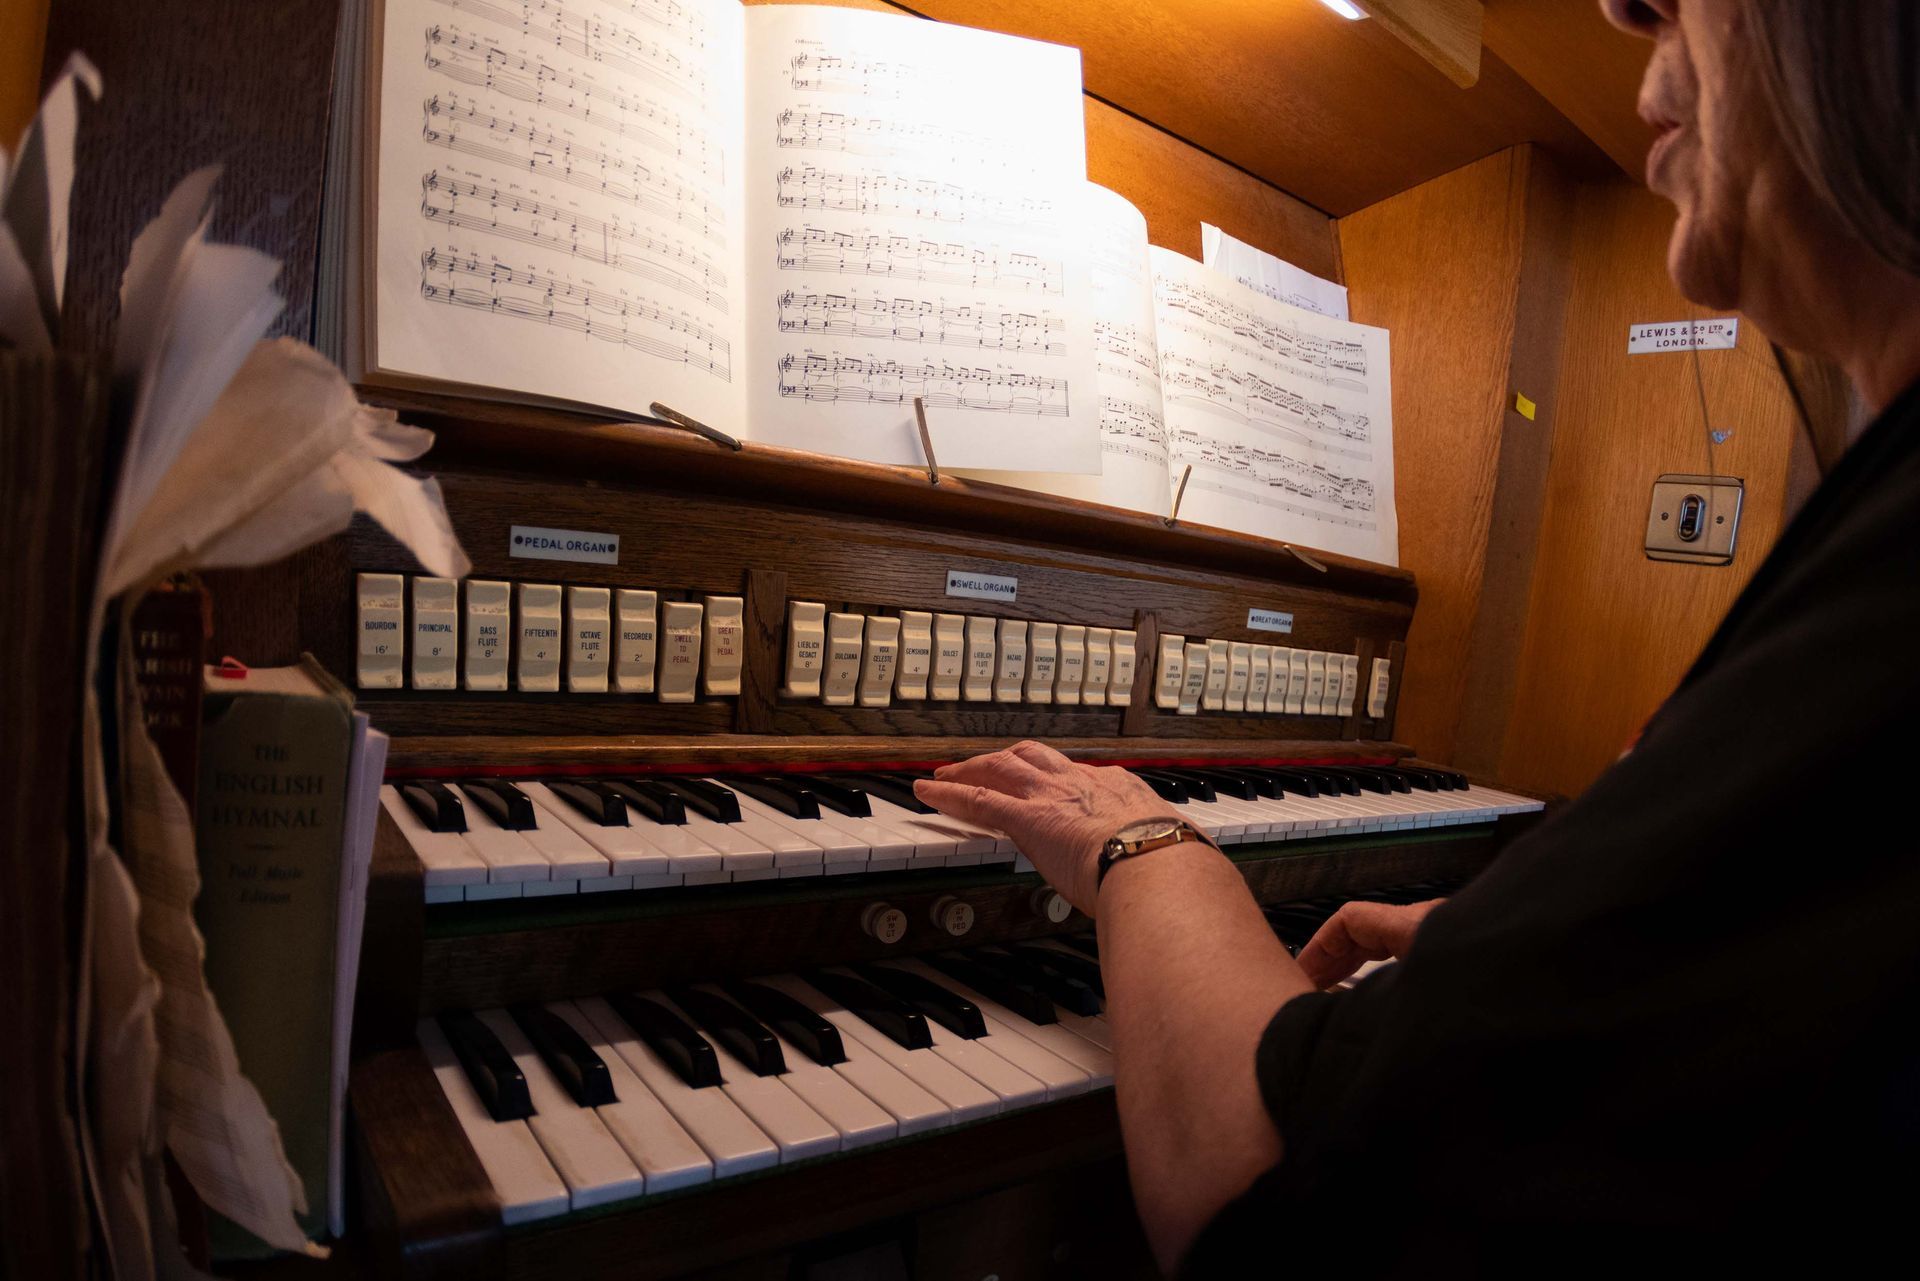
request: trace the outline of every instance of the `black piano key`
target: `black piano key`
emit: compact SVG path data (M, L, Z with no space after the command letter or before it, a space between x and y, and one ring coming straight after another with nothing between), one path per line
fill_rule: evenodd
M1176 768L1154 767L1153 773L1177 781L1184 786L1192 800L1204 802L1212 802L1218 798L1213 782L1197 771Z
M1251 789L1254 797L1276 799L1282 796L1285 790L1283 783L1276 774L1256 767L1234 766L1217 768L1216 772L1226 773L1244 781Z
M808 983L905 1049L931 1049L932 1041L924 1016L893 996L868 982L850 975L824 970L815 970L802 975Z
M1307 797L1318 797L1325 789L1322 782L1301 769L1290 767L1272 767L1269 772L1289 791L1295 794Z
M781 775L779 777L803 786L813 793L818 804L847 816L867 818L871 816L871 807L866 793L858 787L846 784L821 774L806 773Z
M1407 782L1410 789L1416 789L1427 792L1436 792L1440 786L1436 776L1429 771L1415 767L1403 765L1395 765L1385 771Z
M826 776L828 780L859 788L898 807L917 814L930 814L936 811L915 796L911 785L882 775L860 772L842 772Z
M468 1011L450 1011L439 1015L437 1021L454 1051L466 1075L492 1118L497 1121L523 1120L535 1114L523 1074L503 1044L477 1016Z
M1017 1015L1039 1025L1057 1023L1057 1013L1051 1000L1042 991L969 957L954 953L935 953L922 958L931 966L955 981L1004 1006Z
M644 778L604 779L607 786L617 793L630 808L654 822L663 825L685 825L685 803L680 795L663 786L655 780Z
M1321 794L1326 795L1342 794L1347 795L1359 795L1360 788L1357 781L1345 776L1333 767L1300 767L1297 771L1315 780L1321 785Z
M771 807L779 812L798 819L819 819L819 801L810 790L774 776L762 776L726 774L717 776L715 781Z
M527 1036L542 1060L577 1104L583 1107L607 1106L618 1102L606 1064L572 1025L543 1005L524 1003L510 1007L509 1014Z
M397 784L403 798L425 826L433 832L465 833L467 829L462 802L452 790L442 783L431 781L410 781Z
M1041 994L1059 1006L1081 1015L1098 1015L1102 1006L1098 995L1086 984L1025 957L997 947L986 947L969 950L968 957Z
M595 780L555 779L547 782L549 790L595 824L604 827L629 827L624 797L611 785Z
M508 830L519 831L534 830L537 826L535 811L531 799L511 782L499 779L471 779L460 782L461 790L481 808L499 826Z
M1082 955L1031 943L1012 943L1005 946L1009 952L1055 970L1085 985L1104 1001L1104 986L1098 964Z
M861 977L920 1010L924 1014L963 1038L976 1039L987 1034L984 1018L975 1004L921 975L880 964L860 964L852 967Z
M671 1009L653 1000L630 993L614 993L605 998L611 1007L658 1056L691 1088L718 1086L723 1083L715 1051L690 1025Z
M761 984L744 981L728 981L721 984L728 997L769 1026L817 1064L830 1066L848 1061L838 1028L816 1012L784 992Z
M737 798L730 791L708 780L684 776L655 779L659 785L679 795L686 804L713 821L724 823L738 823L741 817Z
M1077 933L1057 936L1055 940L1068 946L1097 961L1099 954L1097 938L1093 933Z
M1192 799L1187 786L1181 781L1144 767L1129 767L1130 771L1151 787L1160 798L1172 804L1182 804Z
M1349 771L1368 779L1376 780L1390 791L1404 793L1411 791L1411 785L1395 771L1385 767L1369 766L1367 767L1347 767Z
M666 988L666 995L702 1029L759 1076L781 1075L787 1071L781 1048L771 1031L727 999L687 986Z
M1256 799L1257 791L1251 781L1231 770L1208 767L1192 767L1174 771L1182 777L1193 776L1209 784L1217 794L1224 793L1233 798L1250 801Z
M1453 790L1463 791L1468 789L1470 785L1469 781L1465 775L1456 771L1444 770L1437 770L1436 773L1450 784Z

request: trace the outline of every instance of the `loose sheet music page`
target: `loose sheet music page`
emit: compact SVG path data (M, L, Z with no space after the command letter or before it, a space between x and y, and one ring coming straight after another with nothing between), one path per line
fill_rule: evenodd
M1328 318L1267 297L1184 256L1155 246L1150 253L1171 473L1177 477L1189 462L1195 468L1182 505L1182 518L1392 565L1397 563L1397 522L1394 507L1388 334L1385 330Z
M895 16L811 6L772 6L747 11L746 137L750 368L744 370L753 440L898 465L924 462L911 400L924 397L938 460L945 466L1095 472L1100 460L1086 253L1071 232L1086 165L1078 50Z
M1171 494L1148 255L1148 229L1144 218L1130 202L1110 190L1090 182L1083 185L1081 232L1089 251L1096 391L1100 398L1101 475L976 471L980 479L1162 516L1168 512Z
M380 371L642 412L654 398L715 424L737 424L742 415L742 199L740 178L742 15L736 0L386 0L380 30L379 158L375 199L377 320L368 362Z

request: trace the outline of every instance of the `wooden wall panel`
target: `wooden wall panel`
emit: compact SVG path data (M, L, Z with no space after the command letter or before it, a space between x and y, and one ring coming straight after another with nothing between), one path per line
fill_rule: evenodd
M1565 182L1528 148L1514 147L1339 221L1339 235L1354 319L1392 330L1396 491L1402 566L1413 571L1421 593L1410 635L1395 735L1432 759L1453 761L1459 724L1475 672L1473 637L1518 630L1524 621L1530 552L1553 420L1553 343L1539 338L1557 332ZM1523 392L1539 406L1532 422L1513 410L1517 355ZM1493 593L1483 592L1491 530L1497 530Z
M1596 0L1485 0L1483 33L1487 51L1509 65L1612 158L1629 176L1639 179L1653 135L1650 127L1637 116L1636 101L1641 78L1653 46L1651 42L1614 29L1605 19Z
M38 103L47 14L47 0L0 0L0 146L12 155L20 135L32 118Z
M1692 309L1670 284L1664 265L1672 208L1636 185L1621 181L1582 188L1573 227L1569 302L1560 363L1559 415L1529 621L1513 712L1497 772L1503 781L1525 787L1576 793L1606 767L1677 683L1779 532L1796 424L1793 408L1762 334L1750 321L1742 324L1737 350L1699 353L1712 426L1732 433L1714 452L1719 473L1744 478L1747 488L1735 561L1720 568L1648 561L1642 543L1652 480L1662 472L1704 472L1708 459L1690 356L1682 353L1627 356L1627 330L1632 323L1686 319Z

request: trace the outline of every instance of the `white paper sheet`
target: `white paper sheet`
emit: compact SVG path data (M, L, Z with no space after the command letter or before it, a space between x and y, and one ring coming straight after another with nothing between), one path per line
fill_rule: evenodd
M47 330L57 327L62 307L68 256L69 206L75 168L74 150L82 91L97 101L102 91L100 74L82 53L73 52L43 101L9 168L0 208L32 277Z
M1073 229L1073 210L1085 172L1083 108L1078 50L889 15L810 6L767 6L747 11L746 126L751 438L870 461L912 465L923 461L911 399L922 396L941 465L1094 472L1100 465L1087 266Z
M386 0L381 59L374 297L378 300L370 363L377 370L640 412L654 399L716 426L737 430L741 414L741 214L738 163L741 8L734 0Z
M1336 319L1350 319L1347 287L1317 276L1278 257L1231 237L1216 227L1202 223L1204 265L1256 290L1268 297Z
M344 828L346 839L340 878L333 1027L329 1149L328 1222L330 1233L337 1238L345 1232L346 1200L344 1184L346 1157L344 1132L352 1026L371 857L378 815L379 793L388 752L389 736L372 728L366 712L353 713L354 737L349 763Z
M1269 298L1177 253L1155 247L1150 250L1171 471L1194 465L1181 518L1386 564L1397 564L1397 522L1394 506L1388 331L1324 317Z
M1095 387L1100 396L1101 472L1098 476L978 470L968 473L984 480L1164 516L1170 505L1170 481L1148 258L1148 234L1144 217L1122 196L1096 184L1086 183L1080 212L1081 234L1089 251L1096 362Z

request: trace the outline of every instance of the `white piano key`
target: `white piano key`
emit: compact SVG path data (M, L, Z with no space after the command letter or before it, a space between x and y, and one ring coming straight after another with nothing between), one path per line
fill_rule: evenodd
M750 815L762 822L783 828L819 851L822 864L866 863L871 852L871 845L858 840L830 821L823 809L820 819L804 819L785 814L755 798L736 792L744 818ZM776 857L776 866L784 865Z
M779 1149L720 1087L695 1089L689 1086L600 998L582 998L574 1005L600 1032L625 1063L712 1159L716 1179L776 1166L780 1160Z
M845 1060L831 1068L894 1119L898 1136L905 1137L950 1125L953 1121L952 1109L897 1068L887 1062L855 1036L842 1031L841 1042ZM765 980L754 980L774 987Z
M547 1069L528 1038L505 1010L496 1009L475 1012L477 1017L496 1034L522 1072L535 1113L526 1122L569 1190L573 1210L579 1210L640 1194L645 1189L642 1174L593 1110L579 1106Z
M609 859L531 793L530 787L521 786L527 795L534 813L536 827L519 833L549 864L551 880L577 880L587 877L602 877L614 874Z
M936 815L919 815L869 793L869 803L874 818L893 830L914 841L914 853L909 857L914 867L945 865L946 858L956 850L965 836L959 829L948 826L923 824L922 819L938 819Z
M999 1004L919 961L908 960L900 963L902 967L912 969L973 1001L987 1017L1005 1026L1010 1032L1036 1044L1088 1073L1094 1088L1109 1086L1113 1083L1113 1065L1111 1053L1060 1024L1043 1025L1032 1023Z
M430 1018L419 1021L415 1031L428 1062L502 1206L502 1223L511 1225L565 1213L570 1207L569 1191L524 1120L501 1122L493 1120L438 1025Z
M762 1077L733 1055L719 1038L707 1036L718 1061L725 1092L780 1149L782 1165L841 1150L841 1133L786 1085L782 1077ZM691 1016L658 990L644 995L681 1015L689 1024L695 1023Z
M610 876L659 875L674 869L670 855L645 838L635 819L645 817L629 813L629 826L608 827L595 823L542 783L527 783L520 786L541 812L542 827L548 826L548 816L572 832L607 860ZM711 861L717 864L717 857L709 855Z
M1043 1062L1040 1054L1023 1054L1019 1045L1011 1045L1012 1054L999 1053L1007 1039L994 1036L995 1029L989 1021L989 1036L971 1039L960 1036L929 1016L926 1020L935 1053L998 1096L1004 1110L1027 1106L1087 1089L1087 1075L1055 1059L1051 1067ZM1013 1060L1017 1055L1040 1067L1040 1073L1031 1072ZM1050 1077L1062 1086L1061 1094L1055 1095ZM1067 1088L1076 1080L1079 1089Z
M528 882L518 881L500 883L490 883L479 885L468 885L464 887L464 900L470 902L489 901L523 897L524 886Z
M424 885L430 890L482 883L487 880L487 866L459 834L434 832L423 823L393 785L384 785L381 789L381 803L422 865Z
M776 866L738 870L727 874L733 882L747 882L778 879L790 875L802 876L820 874L822 869L819 865L801 865L785 868Z
M580 889L580 882L577 878L564 880L528 881L521 883L522 897L530 898L541 897L556 897L577 894Z
M843 1037L858 1041L880 1059L902 1073L921 1088L942 1102L956 1123L984 1118L1002 1111L1001 1098L930 1048L909 1050L798 977L782 975L762 980L809 1006L841 1030Z
M520 833L502 827L478 804L469 797L464 801L468 830L465 835L469 845L488 867L488 884L550 879L550 865Z
M774 850L756 833L750 832L745 825L720 823L688 808L682 830L722 855L722 868L729 872L774 868Z
M839 1132L843 1151L897 1137L899 1127L894 1116L852 1084L832 1067L817 1063L770 1026L769 1030L780 1047L788 1071L776 1078ZM702 985L711 995L729 1000L719 988Z
M779 868L823 863L823 853L821 844L768 816L770 809L750 797L728 790L737 800L741 815L739 822L725 825L753 839L771 857L771 866ZM715 786L725 787L711 778L707 781ZM729 870L738 870L729 864Z
M683 884L690 887L729 883L733 879L732 874L725 871L712 871L710 872L689 872L684 875Z
M642 1174L648 1195L711 1181L713 1174L712 1159L630 1068L602 1031L569 1001L552 1002L548 1008L576 1030L606 1065L609 1079L618 1102L596 1108L596 1112Z

